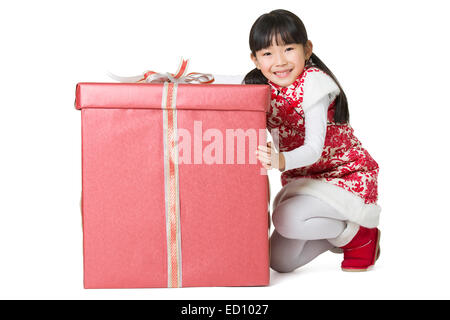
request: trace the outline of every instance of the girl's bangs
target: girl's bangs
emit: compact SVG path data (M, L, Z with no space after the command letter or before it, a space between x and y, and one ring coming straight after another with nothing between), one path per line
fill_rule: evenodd
M303 39L302 34L295 26L296 25L291 25L287 20L281 21L269 21L259 24L260 28L255 31L253 39L253 44L252 48L255 52L272 46L272 45L275 40L276 45L285 45L294 43L299 44L305 44L308 39Z

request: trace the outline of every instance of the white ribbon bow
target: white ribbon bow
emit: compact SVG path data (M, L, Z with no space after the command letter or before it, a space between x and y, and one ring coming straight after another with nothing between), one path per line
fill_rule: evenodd
M152 71L148 71L140 75L136 76L126 77L118 76L109 72L108 71L108 76L113 79L120 82L129 83L138 83L142 82L149 83L162 83L166 82L179 83L195 83L206 84L214 82L214 78L212 74L208 74L202 73L192 72L186 75L185 74L187 70L188 62L189 60L182 59L178 71L174 74L166 72L164 73L160 73Z

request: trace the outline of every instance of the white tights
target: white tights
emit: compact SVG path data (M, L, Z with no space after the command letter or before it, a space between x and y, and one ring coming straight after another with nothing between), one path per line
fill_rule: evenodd
M309 262L322 253L335 247L326 239L333 239L340 235L346 227L346 218L330 206L321 200L312 196L304 195L297 195L281 202L273 212L272 218L275 229L270 239L271 245L271 268L279 272L290 272Z

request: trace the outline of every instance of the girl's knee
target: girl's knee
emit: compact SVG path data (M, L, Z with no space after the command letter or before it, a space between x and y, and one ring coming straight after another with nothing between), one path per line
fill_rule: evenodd
M302 244L300 243L294 247L292 242L296 240L286 239L275 230L271 237L270 242L271 249L270 260L270 267L274 270L281 273L285 273L294 271L298 267L296 263L296 256L298 256L297 251L301 251Z
M294 271L297 267L291 263L290 263L284 259L278 259L271 257L270 263L270 267L274 270L280 273L288 273Z
M295 238L299 238L299 232L302 228L304 222L294 216L296 215L288 210L283 210L280 207L281 210L275 210L272 216L272 221L275 228L279 234L286 238L294 239Z

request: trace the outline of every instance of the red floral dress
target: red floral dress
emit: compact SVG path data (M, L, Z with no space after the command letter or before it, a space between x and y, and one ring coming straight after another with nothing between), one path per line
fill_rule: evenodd
M377 163L363 147L354 134L352 127L348 123L344 124L336 123L333 119L335 110L334 97L328 109L327 129L324 148L320 158L316 163L306 167L296 168L282 173L281 178L282 185L284 186L295 180L308 178L330 183L346 190L363 199L365 204L375 204L377 200L377 179L379 168ZM272 99L270 109L267 114L267 126L270 132L275 129L279 129L279 152L285 152L290 151L303 145L305 138L305 122L303 106L304 96L304 84L308 77L315 73L325 73L317 68L311 67L305 70L290 87L280 87L273 83L269 82L272 88Z

